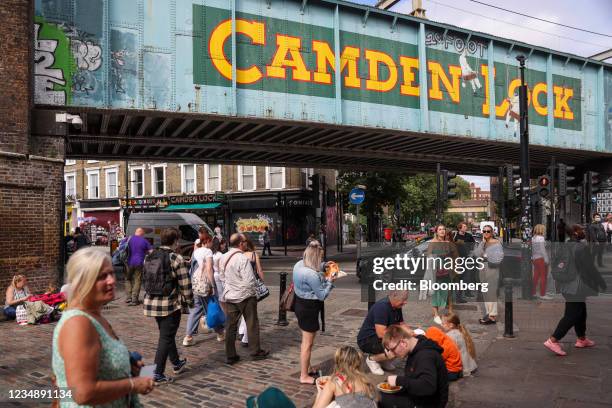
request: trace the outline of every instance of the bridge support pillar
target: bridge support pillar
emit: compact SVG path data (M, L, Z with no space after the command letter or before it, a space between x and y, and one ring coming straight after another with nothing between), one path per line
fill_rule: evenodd
M3 88L0 94L0 290L5 290L14 274L26 274L31 290L40 290L51 282L58 283L64 265L60 268L60 226L63 220L62 196L63 180L64 138L55 136L32 136L32 119L34 72L33 32L34 26L34 0L3 0L0 4L0 13L3 17L3 23L0 27L0 53L2 60L0 75L3 79Z

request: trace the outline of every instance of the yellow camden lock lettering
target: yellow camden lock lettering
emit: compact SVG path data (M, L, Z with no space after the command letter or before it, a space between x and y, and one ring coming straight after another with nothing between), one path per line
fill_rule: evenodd
M421 67L416 56L399 55L397 61L390 55L380 50L362 49L352 46L344 46L339 59L344 87L361 89L380 92L389 92L396 88L400 81L400 94L409 97L419 97L420 89L417 83L418 71ZM312 39L311 47L316 65L312 72L306 64L302 52L302 38L278 33L275 42L276 49L270 63L264 67L253 66L236 68L236 83L241 84L252 84L262 79L264 75L261 68L265 68L265 75L269 78L310 82L331 85L335 82L332 73L336 71L336 56L330 44L324 41ZM452 103L461 103L461 66L449 64L445 66L434 60L427 60L427 69L430 74L428 98L443 101L445 93ZM212 64L219 73L228 80L232 80L232 66L224 51L225 44L232 32L231 20L226 20L217 25L211 32L208 47ZM554 85L553 87L554 97L553 118L573 120L574 116L569 103L575 94L572 88ZM264 22L236 19L236 33L248 37L253 45L266 46L266 27ZM537 115L544 116L548 115L547 96L549 90L546 83L538 83L528 90L528 105L532 104ZM509 81L506 95L498 95L497 99L502 101L495 108L495 117L504 117L509 110L520 85L520 79L514 78ZM488 116L491 103L489 93L489 66L483 63L480 67L480 75L484 82L484 101L481 107L482 115ZM358 65L362 52L367 64L367 76L363 82ZM291 68L291 76L287 76L287 68Z

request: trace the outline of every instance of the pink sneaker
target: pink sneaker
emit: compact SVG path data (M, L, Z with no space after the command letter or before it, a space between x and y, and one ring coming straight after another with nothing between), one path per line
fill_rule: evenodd
M595 342L585 337L584 339L577 339L575 346L577 348L582 348L591 347L595 346Z
M556 354L560 356L566 356L567 354L562 348L560 344L557 342L553 342L549 339L547 339L547 341L543 343L546 348L547 348Z

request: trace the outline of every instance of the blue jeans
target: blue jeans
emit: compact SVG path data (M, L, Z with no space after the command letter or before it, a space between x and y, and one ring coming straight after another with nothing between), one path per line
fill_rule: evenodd
M200 318L206 314L208 297L200 296L194 294L194 307L189 309L189 314L186 329L186 335L191 336L197 334L199 322ZM223 327L218 327L213 330L218 334L223 333L224 329Z
M13 306L5 306L4 309L4 313L8 320L15 320L16 318L16 308Z

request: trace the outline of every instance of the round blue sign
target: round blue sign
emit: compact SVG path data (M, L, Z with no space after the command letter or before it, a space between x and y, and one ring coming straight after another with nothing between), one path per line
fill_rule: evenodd
M359 188L354 188L350 191L349 196L349 201L351 204L358 205L363 203L365 199L365 191Z

